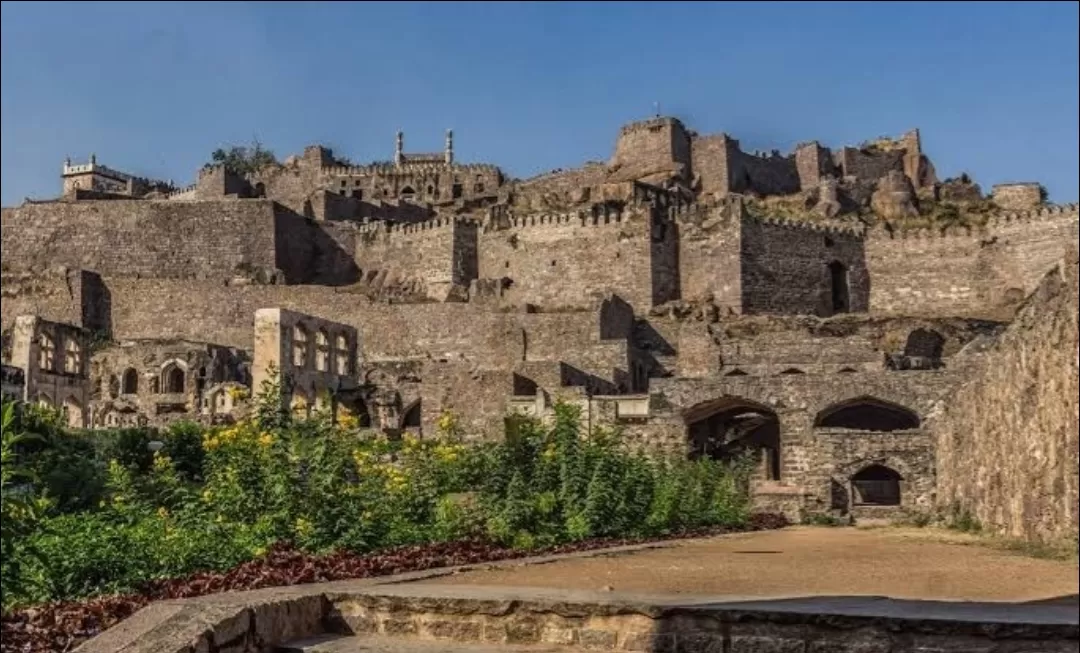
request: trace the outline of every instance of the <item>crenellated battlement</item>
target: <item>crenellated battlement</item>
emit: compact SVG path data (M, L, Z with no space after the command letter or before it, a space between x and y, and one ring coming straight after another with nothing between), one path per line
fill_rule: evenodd
M442 162L410 162L406 161L400 164L390 163L379 163L357 166L321 166L320 171L322 175L333 177L344 177L353 176L376 175L391 177L413 175L421 173L452 172L459 172L473 174L496 174L501 172L500 167L490 164L449 164Z
M629 206L625 207L613 206L605 208L598 204L595 210L580 210L565 212L540 212L521 215L509 215L504 220L502 229L542 229L568 227L578 227L589 228L620 224L648 215L648 208L643 206L637 207Z
M620 136L649 131L657 128L672 127L677 127L684 130L683 123L676 118L668 117L656 117L650 119L631 122L624 125L620 128Z
M744 215L743 220L749 222L755 222L763 225L805 232L828 234L840 234L862 238L866 237L867 231L866 226L832 221L818 221L814 222L797 220L775 216L758 216Z
M171 200L195 199L197 196L197 184L190 184L190 185L170 191L166 195L166 199Z
M941 228L889 229L883 226L875 227L868 232L868 237L878 239L905 240L923 240L957 238L968 238L979 236L993 235L994 231L1011 226L1056 221L1079 216L1078 204L1052 205L1026 211L1005 212L991 216L983 226L954 225Z
M359 225L357 229L359 233L372 234L385 234L390 237L401 236L406 236L463 226L474 227L479 226L479 222L475 219L464 217L448 217L446 218L438 218L416 223L403 223L397 224L380 221L366 222Z

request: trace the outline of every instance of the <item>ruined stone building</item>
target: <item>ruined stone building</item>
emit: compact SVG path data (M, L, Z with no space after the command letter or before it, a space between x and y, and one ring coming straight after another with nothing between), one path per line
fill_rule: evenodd
M1049 205L1038 183L1005 184L986 194L967 177L939 180L916 132L837 149L806 142L789 154L745 152L730 135L697 135L676 119L660 117L622 127L610 159L519 181L493 165L456 161L449 131L442 153L409 154L399 132L392 161L353 166L319 145L245 177L219 166L200 169L195 185L181 189L97 165L63 165L63 195L2 209L4 390L62 409L73 426L162 425L182 418L214 423L237 419L274 366L296 411L334 405L393 437L407 430L426 437L444 411L455 412L469 437L499 437L509 412L548 417L557 399L578 402L589 425L619 426L633 445L684 456L730 457L748 451L757 459L756 500L793 513L873 514L934 503L941 459L953 459L931 426L937 419L960 420L950 408L962 385L990 365L1021 309L1029 310L1050 277L1075 284L1078 207ZM1075 470L1066 469L1064 491L1076 500Z

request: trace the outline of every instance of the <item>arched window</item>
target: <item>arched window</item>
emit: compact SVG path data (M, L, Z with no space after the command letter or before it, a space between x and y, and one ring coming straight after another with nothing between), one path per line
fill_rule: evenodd
M293 364L295 367L302 368L307 366L308 352L308 335L306 330L302 326L298 325L293 328Z
M163 370L162 377L162 383L165 394L181 394L185 392L185 371L175 364L170 364Z
M855 505L901 505L901 475L892 469L881 465L875 464L867 467L854 475L851 479L853 494L852 500Z
M402 419L402 428L407 429L417 429L421 428L422 423L421 402L418 400L408 409Z
M930 359L940 359L942 355L945 341L944 337L936 331L927 329L919 328L910 333L906 342L904 352L905 356L920 357Z
M121 391L122 394L137 394L138 390L138 375L135 369L129 368L123 373Z
M406 186L400 191L400 195L402 199L410 200L414 198L415 194L415 190L410 186Z
M806 374L802 370L795 368L788 368L780 373L780 375L799 375Z
M81 374L82 364L81 348L78 342L74 339L67 339L65 346L64 372L68 374Z
M258 182L254 188L254 196L257 198L264 198L266 195L266 188L264 182Z
M42 333L39 338L39 366L40 370L50 372L54 371L55 361L55 342L48 334Z
M322 372L329 371L329 364L330 354L329 341L326 332L320 329L316 334L316 369Z
M814 426L821 428L838 428L862 431L881 432L916 429L920 427L921 421L916 413L904 407L870 397L861 397L832 405L817 414Z
M344 376L350 374L350 359L348 339L343 334L338 334L335 338L335 346L334 353L336 374Z

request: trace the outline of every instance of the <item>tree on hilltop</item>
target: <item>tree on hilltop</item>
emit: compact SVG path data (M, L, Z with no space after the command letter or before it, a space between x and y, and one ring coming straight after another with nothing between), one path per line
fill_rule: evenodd
M237 174L242 175L253 173L268 165L275 165L279 163L275 155L271 150L264 148L258 139L254 139L250 146L232 146L228 149L218 148L211 154L211 161L207 163L205 167L220 165Z

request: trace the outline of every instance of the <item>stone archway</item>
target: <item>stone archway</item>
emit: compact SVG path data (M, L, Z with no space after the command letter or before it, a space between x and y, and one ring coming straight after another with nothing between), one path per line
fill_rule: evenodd
M832 508L847 513L856 512L862 509L876 511L883 509L896 509L912 503L911 484L919 477L915 468L904 458L890 455L861 458L836 467L831 475L832 495Z
M820 411L816 416L814 422L814 428L830 428L874 432L886 432L918 429L921 425L921 419L917 413L901 405L868 396L860 396L833 404Z
M866 506L901 506L901 497L903 477L895 470L884 465L876 464L870 464L851 476L851 503L853 507Z
M733 460L742 455L749 453L758 459L757 476L759 480L781 480L781 451L779 419L773 410L759 403L736 397L724 397L700 403L683 412L690 459L710 458L716 460Z

